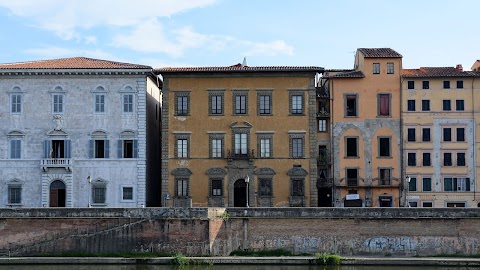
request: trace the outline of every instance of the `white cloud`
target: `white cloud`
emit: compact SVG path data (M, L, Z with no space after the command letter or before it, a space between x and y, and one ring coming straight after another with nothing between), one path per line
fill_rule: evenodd
M271 41L273 42L263 43L256 43L252 42L244 41L245 44L249 49L243 53L248 56L258 55L267 56L273 56L286 54L287 55L293 55L294 51L294 48L286 43L285 41L281 40Z
M45 46L45 47L33 49L26 50L25 53L26 53L38 56L41 59L64 58L67 57L87 57L92 58L109 60L116 61L121 61L120 59L109 53L101 50L80 50L65 48L54 46ZM127 61L122 61L123 62L129 62Z

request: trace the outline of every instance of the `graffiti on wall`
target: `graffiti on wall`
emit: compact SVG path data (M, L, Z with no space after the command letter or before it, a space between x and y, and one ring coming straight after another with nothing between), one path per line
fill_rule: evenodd
M409 237L375 237L367 239L364 243L364 247L367 251L372 252L378 252L387 251L395 253L400 252L413 252L417 249L418 243L414 240Z

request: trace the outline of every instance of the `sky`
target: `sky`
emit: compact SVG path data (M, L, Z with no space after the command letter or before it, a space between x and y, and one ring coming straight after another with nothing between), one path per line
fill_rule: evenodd
M403 55L403 68L409 68L463 65L464 70L469 70L475 61L480 58L480 33L478 29L480 4L479 0L446 1L442 0L263 0L44 0L0 0L0 63L9 63L82 56L92 58L148 65L155 68L197 66L228 66L243 62L245 57L248 66L318 66L330 69L353 68L356 48L391 48Z

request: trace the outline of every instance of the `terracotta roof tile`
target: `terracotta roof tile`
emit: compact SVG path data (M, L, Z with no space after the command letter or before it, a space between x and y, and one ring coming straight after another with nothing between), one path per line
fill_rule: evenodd
M325 68L314 66L244 66L240 64L229 66L203 67L169 67L153 69L155 73L188 73L217 72L278 72L282 71L291 72L323 72Z
M367 58L402 58L402 55L390 48L358 48L358 51L362 52L366 59Z
M461 71L453 67L422 67L418 69L403 69L403 77L409 78L416 77L471 77L476 75L470 71Z
M358 71L353 70L346 72L337 73L330 75L326 75L325 78L364 78L365 76L362 71Z
M45 60L26 62L8 63L0 64L0 69L153 69L149 66L118 62L103 60L81 57L74 57L72 58L63 58L59 59Z

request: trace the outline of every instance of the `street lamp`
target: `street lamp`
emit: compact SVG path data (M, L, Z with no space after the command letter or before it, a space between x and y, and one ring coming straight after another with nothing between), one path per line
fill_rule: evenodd
M246 206L248 209L249 205L249 183L250 179L248 175L245 177L246 189Z
M406 193L405 202L406 203L405 207L410 207L408 199L409 184L411 180L411 177L410 176L406 176L406 183L407 183L406 187L406 191L405 195Z

